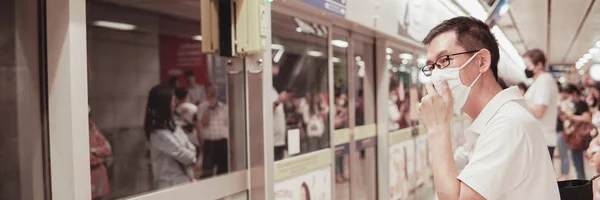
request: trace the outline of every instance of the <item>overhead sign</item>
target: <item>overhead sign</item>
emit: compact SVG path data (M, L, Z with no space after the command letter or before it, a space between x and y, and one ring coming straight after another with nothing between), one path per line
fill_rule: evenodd
M304 2L309 4L320 8L341 16L345 16L346 12L346 1L348 0L301 0Z

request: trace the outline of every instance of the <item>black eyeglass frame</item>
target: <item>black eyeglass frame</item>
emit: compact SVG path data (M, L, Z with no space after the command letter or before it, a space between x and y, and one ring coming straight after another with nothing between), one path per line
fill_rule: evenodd
M468 51L456 53L445 55L438 57L434 63L426 65L421 68L422 73L427 77L431 76L432 75L431 73L436 66L440 69L442 69L448 67L450 64L449 60L445 66L438 65L438 61L443 58L450 59L450 57L465 54L470 54L475 53L480 51L481 49L479 50Z

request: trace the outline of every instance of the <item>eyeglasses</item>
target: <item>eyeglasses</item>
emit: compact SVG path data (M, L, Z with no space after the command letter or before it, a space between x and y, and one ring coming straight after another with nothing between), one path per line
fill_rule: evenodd
M445 68L449 66L452 60L452 58L451 57L464 54L471 54L477 52L481 50L476 50L472 51L469 51L451 54L445 55L438 57L434 63L423 66L422 69L423 74L427 77L431 76L432 74L433 69L437 68L441 69Z

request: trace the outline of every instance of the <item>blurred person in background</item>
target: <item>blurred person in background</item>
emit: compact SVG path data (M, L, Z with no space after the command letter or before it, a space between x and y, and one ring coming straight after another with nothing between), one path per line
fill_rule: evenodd
M198 121L197 126L200 130L200 137L203 144L203 168L202 178L223 174L228 172L229 154L228 148L229 128L228 105L218 101L218 90L214 85L209 83L206 88L206 100L201 103L198 110L197 117Z
M348 127L348 113L347 94L343 93L341 87L335 91L335 115L334 121L335 129L342 129ZM335 161L336 173L336 182L340 183L346 181L346 177L344 175L344 156L343 152L336 151Z
M160 189L194 181L193 167L197 159L195 146L191 143L183 130L174 122L175 114L176 99L172 88L164 85L157 85L151 89L148 98L144 126L146 137L149 143L151 167L153 175L155 188Z
M308 137L308 152L316 151L326 146L325 142L327 141L323 137L326 130L325 122L328 117L329 109L326 104L322 103L322 97L316 92L307 94L307 102L300 105L300 109L306 126L306 133Z
M388 131L394 131L399 129L399 123L402 118L401 117L401 113L398 107L397 102L399 101L399 97L397 93L397 89L399 86L399 82L395 79L391 78L393 79L390 79L388 99Z
M547 71L546 62L546 57L540 49L534 49L527 51L524 55L524 59L526 67L525 74L527 78L533 78L534 81L528 89L524 96L526 103L533 115L539 120L542 125L542 129L549 152L551 158L553 158L555 145L557 141L556 136L556 121L558 114L558 110L554 108L558 107L558 89L552 74Z
M196 105L200 105L200 104L205 98L206 93L205 88L203 85L197 83L196 77L193 71L190 70L185 72L185 76L188 83L188 87L189 97L191 102Z
M175 123L179 126L185 131L189 138L192 143L197 147L199 147L200 143L197 132L195 128L196 115L198 108L197 106L190 102L188 92L188 90L184 88L175 88L176 104L176 111L175 109L176 118Z
M569 179L570 164L569 155L570 148L563 138L564 130L564 122L560 117L565 113L574 113L574 106L570 98L570 95L565 88L560 86L560 83L557 83L559 90L559 105L557 109L559 110L559 116L557 119L557 124L556 128L557 132L557 147L559 152L560 158L560 167L561 165L560 174L558 180L560 181Z
M586 179L584 171L583 158L583 153L586 148L589 141L589 137L590 129L588 128L591 123L591 115L589 111L589 107L582 96L580 90L577 86L570 84L565 88L565 92L569 94L574 107L575 108L561 113L560 118L564 123L563 127L564 131L563 138L570 148L571 152L571 157L577 173L577 179Z
M94 200L98 200L106 196L110 193L110 188L108 176L107 177L106 161L112 154L111 147L109 143L102 134L97 127L91 120L91 109L90 107L88 113L90 117L89 124L89 134L90 156L91 183L92 199Z
M289 101L291 96L289 92L286 91L278 92L273 85L271 92L271 96L273 103L273 126L274 160L277 161L283 159L285 155L286 149L286 133L287 129L286 124L286 117L284 108L285 104ZM277 63L273 62L272 65L272 74L275 78L279 73L279 67Z

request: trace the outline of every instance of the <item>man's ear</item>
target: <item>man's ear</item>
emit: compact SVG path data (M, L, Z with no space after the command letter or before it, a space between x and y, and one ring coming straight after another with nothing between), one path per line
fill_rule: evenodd
M477 56L479 59L479 69L480 73L484 73L491 69L491 53L490 51L486 49L482 49L477 55Z

